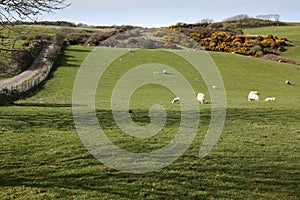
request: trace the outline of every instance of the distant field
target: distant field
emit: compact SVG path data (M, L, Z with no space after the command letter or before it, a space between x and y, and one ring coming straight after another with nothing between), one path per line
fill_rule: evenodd
M66 27L62 26L46 25L17 25L14 27L17 31L18 29L18 32L16 32L18 36L24 34L25 36L32 35L37 35L42 34L40 35L46 34L53 35L57 33L59 31L63 29L64 29L68 30L70 34L75 33L82 33L80 34L87 33L91 33L97 31L109 31L113 29L107 28L109 29L104 29L89 27ZM14 33L12 32L11 32L12 34Z
M300 23L290 23L290 25L288 26L283 26L275 27L277 26L269 27L257 28L245 29L243 30L245 34L255 34L264 35L271 34L275 35L279 37L286 37L291 41L297 46L291 47L289 47L287 51L280 54L283 56L296 60L299 65L300 61L300 33Z
M16 102L14 106L0 107L0 183L0 199L172 199L299 199L300 155L299 156L300 116L299 102L300 96L300 70L299 66L273 62L237 55L211 52L210 54L223 76L227 97L227 116L223 132L217 144L211 153L203 159L198 158L199 150L210 120L210 99L203 81L188 63L174 54L163 50L138 50L133 53L129 53L114 62L105 73L97 91L97 115L106 133L116 145L133 152L145 152L160 148L170 141L180 122L180 106L169 104L174 95L164 88L156 85L146 85L135 92L132 99L133 118L143 126L149 122L148 111L149 106L158 102L166 107L169 118L165 127L161 133L148 139L140 139L132 138L121 132L113 121L110 106L110 96L113 86L124 72L141 63L158 62L176 68L190 81L195 91L204 91L208 97L207 104L200 106L201 110L200 128L193 144L181 158L169 166L156 172L141 174L129 174L110 169L91 156L82 143L75 129L72 113L72 90L76 74L85 57L91 52L91 47L70 46L60 58L57 69L52 76L36 95L28 99ZM261 102L247 102L248 90L258 90L261 96ZM263 102L264 97L277 96L276 102ZM284 82L287 78L294 84L288 87ZM249 34L254 34L253 30L249 30ZM145 94L150 95L146 99Z

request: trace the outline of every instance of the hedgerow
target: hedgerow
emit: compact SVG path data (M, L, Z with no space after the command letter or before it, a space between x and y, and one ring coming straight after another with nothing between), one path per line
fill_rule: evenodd
M164 29L158 29L155 33L154 31L154 36L160 36L164 41L169 42L174 42L178 44L184 43L186 47L186 39L182 40L179 39L185 37L179 35L181 34L184 34L195 41L201 45L201 47L208 51L228 52L251 56L260 57L267 54L278 54L278 53L286 50L286 47L292 45L287 38L279 38L275 35L269 34L267 36L255 35L246 35L237 32L225 30L214 31L210 30L206 30L201 27L197 29L185 28L172 26L168 28L172 30L181 33L177 36L173 35L170 36L169 31Z

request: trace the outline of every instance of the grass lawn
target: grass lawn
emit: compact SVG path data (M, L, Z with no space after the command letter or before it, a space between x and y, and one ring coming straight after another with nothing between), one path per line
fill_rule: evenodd
M212 152L203 159L199 159L198 154L210 120L210 97L207 104L200 106L201 110L200 127L193 143L183 156L172 164L158 171L141 174L124 173L105 166L92 156L84 146L76 132L72 112L72 90L76 74L82 62L93 48L69 46L59 61L57 69L48 81L35 96L15 103L15 105L7 107L0 107L0 199L299 199L300 159L299 153L300 121L299 101L300 97L300 67L282 63L277 63L233 54L209 53L222 74L227 95L227 115L223 132ZM115 83L127 70L138 64L156 61L174 67L189 79L194 90L208 92L201 78L195 72L189 63L172 53L162 50L138 50L134 54L129 53L113 63L104 74L97 90L96 101L97 115L106 134L118 146L132 152L149 152L166 145L174 136L180 123L180 106L169 104L174 95L167 89L157 85L146 85L138 89L132 97L131 105L134 110L133 120L140 125L145 125L149 122L148 107L157 101L166 108L168 115L166 125L160 133L153 137L146 139L133 138L121 132L113 120L110 108L110 94ZM259 90L262 100L258 102L247 102L248 90ZM264 97L277 96L276 102L264 102ZM283 83L287 79L291 80L293 86L288 86ZM145 94L149 94L149 98L145 98Z

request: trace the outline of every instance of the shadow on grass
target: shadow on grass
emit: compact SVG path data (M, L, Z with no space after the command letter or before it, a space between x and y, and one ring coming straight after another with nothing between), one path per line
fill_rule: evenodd
M62 52L55 63L55 69L60 66L67 67L74 67L79 68L80 66L81 65L75 64L74 63L75 60L75 63L77 63L78 59L74 56L67 53L65 52L90 52L89 50L81 51L76 49L68 48Z
M127 199L138 198L181 199L205 199L213 197L216 198L232 198L232 195L240 199L254 197L268 197L276 196L280 198L287 197L292 197L296 198L298 194L298 181L295 176L298 170L296 166L292 167L282 165L278 166L273 166L269 163L251 163L250 159L244 156L232 157L234 156L220 156L214 155L201 160L193 156L185 156L181 159L170 166L157 172L152 172L144 174L131 174L114 171L107 168L89 156L81 156L65 161L70 163L65 165L59 160L54 163L47 163L53 167L42 166L38 163L33 163L29 166L20 166L12 172L8 173L3 173L4 169L1 170L0 187L19 187L37 189L58 194L62 198L67 198L73 195L80 195L79 190L82 192L82 196L96 195L101 197L120 198ZM264 157L257 155L256 160L257 162Z
M300 121L300 109L290 109L286 110L284 109L256 108L251 109L239 108L229 108L231 109L227 109L227 113L226 120L238 120L243 121L249 123L254 122L270 124L271 123L284 123L291 122Z
M21 104L15 107L16 112L0 112L0 122L2 119L6 123L0 123L1 127L4 127L14 132L25 133L38 133L46 129L56 131L75 130L72 112L71 112L70 108L64 106L68 106L70 105L58 104L31 104L27 105L25 104ZM23 107L26 110L22 110Z
M11 105L22 107L54 107L58 108L63 107L72 107L72 104L65 104L49 103L15 103Z
M229 198L235 197L239 199L248 198L274 198L287 199L299 197L299 192L297 175L299 175L299 164L296 156L294 161L285 156L289 153L294 154L295 148L290 153L287 149L272 150L263 153L258 149L241 145L240 152L232 153L229 148L240 141L224 140L228 149L219 149L201 160L197 156L188 152L173 164L157 172L142 174L128 174L109 169L92 157L82 145L76 150L70 148L71 143L67 143L62 147L67 150L58 156L41 158L30 162L20 159L10 163L13 169L5 165L5 160L10 160L4 151L1 155L3 159L1 166L0 187L14 187L37 188L44 193L51 192L57 194L62 198L67 198L74 195L91 196L132 199L133 198L188 199ZM34 128L45 127L55 130L66 130L61 126L68 126L75 130L71 111L65 112L58 110L63 108L59 108L54 112L19 114L13 113L9 115L1 113L0 119L9 119L16 123L15 129L22 129L18 123L25 122L23 125ZM270 123L282 123L289 119L296 123L300 118L300 110L290 110L260 109L255 111L251 109L227 109L227 120L231 123L237 121L245 123L259 122ZM115 127L110 110L97 110L97 114L101 122L108 127ZM142 123L148 123L147 111L143 110L134 111L134 119ZM180 112L171 111L170 127L180 122ZM204 122L209 123L209 113L204 113ZM270 141L275 144L280 148L280 141ZM33 151L47 151L49 150L37 148ZM237 129L236 136L240 134ZM54 148L49 145L49 149Z
M96 113L98 118L100 122L101 127L103 127L103 129L107 129L106 128L110 129L113 127L117 126L113 117L112 111L110 110L97 110ZM142 126L145 125L149 124L151 120L149 116L149 111L140 109L138 110L133 110L133 113L130 114L132 121ZM181 117L181 112L179 111L174 111L168 110L167 113L167 117L166 124L164 124L168 127L171 127L180 125ZM205 110L200 113L200 122L203 123L207 124L209 122L210 116L210 112L209 110Z

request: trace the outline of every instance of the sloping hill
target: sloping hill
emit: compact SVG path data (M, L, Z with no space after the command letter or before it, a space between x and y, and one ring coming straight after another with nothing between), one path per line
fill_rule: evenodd
M232 102L236 106L240 104L246 96L246 91L257 90L261 93L261 97L275 96L278 97L279 102L284 101L287 107L291 103L296 106L299 96L298 92L300 83L297 77L300 72L300 67L295 65L287 64L264 60L257 58L221 53L210 53L220 70L224 80L228 97L230 98L229 103ZM294 86L288 88L285 82L287 79L294 83Z
M201 106L200 126L194 142L181 158L169 166L156 172L150 172L146 174L129 174L110 169L92 157L80 140L75 128L72 113L72 96L74 80L82 62L91 51L92 47L69 46L62 56L52 77L34 97L16 102L14 106L0 108L1 165L0 170L0 198L37 199L45 198L52 199L65 198L112 199L164 198L182 199L191 198L201 199L222 198L296 199L300 196L298 188L299 162L299 122L300 118L299 101L300 97L299 66L273 62L234 54L210 52L210 54L220 71L224 81L228 102L227 117L221 137L211 153L203 159L198 158L199 151L210 120L210 101L207 89L200 76L193 71L190 64L169 51L161 50L135 50L124 55L113 62L104 75L97 91L96 109L97 116L105 133L117 146L132 152L149 152L160 148L171 141L180 123L180 106L170 104L174 94L163 87L149 84L136 90L132 98L133 120L142 126L149 123L148 106L158 102L166 108L168 120L161 133L146 139L131 137L123 133L115 123L111 111L110 98L111 90L123 73L142 63L162 63L180 70L196 91L204 91L208 98L207 103ZM274 102L247 102L248 90L258 90L262 98L275 95L278 99ZM294 84L289 86L284 83L287 78ZM104 54L98 61L105 58Z

